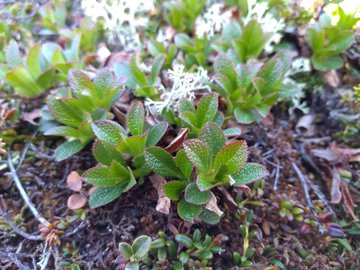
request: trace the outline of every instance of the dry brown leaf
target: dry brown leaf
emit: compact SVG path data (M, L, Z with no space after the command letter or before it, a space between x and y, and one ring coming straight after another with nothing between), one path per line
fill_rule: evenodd
M157 191L158 193L158 202L156 208L157 211L165 214L169 214L170 211L171 201L165 194L163 190L163 185L167 183L166 182L164 178L160 176L156 175L153 175L149 177L152 183L152 184Z
M355 149L347 148L340 148L335 144L337 143L332 143L329 148L325 149L315 149L311 150L311 153L315 156L326 160L334 164L337 164L347 162L360 162L360 148Z
M340 188L341 190L344 201L345 208L346 208L352 217L353 217L354 221L359 221L358 217L355 215L354 211L354 207L356 206L353 201L351 196L347 185L345 182L341 182Z
M211 191L211 197L210 201L206 204L205 208L216 213L217 215L221 217L224 213L225 212L221 211L217 204L217 200L214 194Z
M87 201L87 198L84 196L80 194L72 194L68 199L67 203L67 207L72 210L80 209L80 208L84 207Z
M315 131L313 123L314 119L314 116L312 115L303 115L299 120L295 128L297 132L297 133L301 133L307 136L311 136L314 135L314 131Z
M67 184L68 186L71 190L79 192L82 188L82 181L83 183L81 176L75 171L73 171L68 175L67 180Z
M182 145L186 138L189 131L186 127L185 129L180 129L179 134L165 149L166 150L170 153L172 153L179 149Z
M335 204L336 204L340 203L342 196L340 189L341 179L340 175L337 169L333 169L332 172L332 178L331 197L331 202Z

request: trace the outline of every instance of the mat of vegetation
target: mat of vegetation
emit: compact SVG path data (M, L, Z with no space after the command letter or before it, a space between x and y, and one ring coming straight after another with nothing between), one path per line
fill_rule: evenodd
M0 269L7 269L246 269L360 269L360 9L358 1L252 0L77 0L37 0L7 1L0 2Z

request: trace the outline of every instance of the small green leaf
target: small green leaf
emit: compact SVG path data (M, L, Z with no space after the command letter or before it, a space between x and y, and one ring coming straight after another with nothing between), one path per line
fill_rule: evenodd
M110 167L110 171L111 175L118 178L119 179L118 182L127 182L130 178L130 176L128 168L123 165L115 160L112 160L111 163Z
M13 40L12 40L7 48L5 52L6 61L9 66L13 68L14 67L23 63L22 56L21 58L19 47L17 43Z
M199 218L203 221L208 224L213 225L218 224L216 223L220 222L220 216L214 212L207 209L204 209L199 216Z
M151 84L154 84L156 81L157 77L158 77L165 59L165 55L163 54L158 54L154 59L151 70L150 77Z
M174 201L178 201L180 198L182 193L185 189L186 185L186 182L184 181L171 181L165 184L164 183L163 190L164 192L167 197Z
M194 166L198 168L202 171L206 171L209 165L209 155L208 146L203 142L197 139L192 139L185 142L184 143L184 148L187 156L193 164Z
M126 139L127 140L122 140L118 143L117 147L117 151L131 155L135 157L136 156L144 153L145 146L147 138L147 134L145 133L144 135L140 136L132 136Z
M56 161L61 161L66 159L77 153L83 149L86 145L88 143L82 143L78 140L73 140L75 141L68 141L64 143L57 147L55 151L55 155Z
M221 172L224 174L232 174L238 171L244 164L246 162L248 153L247 152L247 145L245 141L238 141L226 145L220 149L215 158L214 165L214 166L216 170L220 168L221 166L225 166L225 167Z
M139 263L137 262L130 262L125 265L125 270L139 270Z
M130 64L130 69L133 79L141 86L146 86L147 84L147 80L145 75L137 65L136 62L136 57L135 55L131 57Z
M148 236L143 235L138 237L134 240L134 241L132 245L132 249L135 256L135 257L140 259L146 255L150 250L151 243L152 241L150 237Z
M118 185L121 180L118 176L113 176L109 168L105 167L96 167L88 170L82 175L82 178L87 182L96 186L105 187L112 187Z
M77 100L73 98L58 98L54 96L50 96L47 101L48 106L51 113L57 121L66 125L76 128L78 128L86 118L86 115L81 107L81 103Z
M195 182L192 182L188 184L185 190L185 194L184 197L187 202L192 204L201 205L206 203L210 201L211 197L211 192L209 191L203 191L205 192L200 191Z
M184 200L180 200L180 201L177 206L177 210L180 217L184 220L189 222L193 222L194 219L201 213L202 209L203 208L199 205L190 204Z
M121 256L126 259L130 259L133 255L133 251L131 246L127 243L126 242L122 242L120 243L119 244L119 251Z
M127 117L127 126L132 135L138 136L143 134L143 130L145 118L145 114L143 104L139 101L135 101L137 102L133 103L129 110Z
M166 122L162 122L153 126L149 131L146 143L146 147L148 147L155 146L160 140L164 135L168 127L168 123Z
M253 182L262 178L268 175L268 171L262 165L255 163L247 163L241 170L231 176L235 180L235 185L241 185Z
M246 111L239 108L236 108L234 111L234 115L236 119L239 123L248 124L249 124L255 121L255 119L251 112L252 111Z
M29 52L28 56L26 60L26 64L31 74L34 78L38 78L43 72L41 68L40 62L41 52L41 44L37 44L31 48Z
M222 130L214 123L210 122L205 125L201 131L200 138L203 141L208 145L209 150L211 157L212 158L216 157L215 156L224 145L225 143L225 137Z
M209 122L213 120L216 114L218 106L218 96L215 94L211 94L207 95L202 98L196 111L197 125L200 129L201 128L205 125L205 123Z
M66 126L57 126L50 129L45 132L44 133L45 136L60 136L72 138L77 138L81 137L81 133L76 129L72 127Z
M181 178L181 174L178 169L172 156L165 150L161 148L157 147L151 147L146 150L145 155L145 159L149 167L155 172L160 175L164 177L172 177Z
M213 252L212 254L211 250L206 249L199 253L199 259L202 260L209 260L213 258Z
M120 140L122 139L120 134L122 131L122 127L115 122L107 120L99 120L94 122L93 122L91 126L97 138L113 145L117 145Z
M177 166L181 172L185 179L189 179L193 170L193 166L191 162L183 149L182 149L177 152L175 162Z
M189 249L192 248L193 244L193 243L192 239L187 236L183 234L176 234L175 239L176 241L185 247Z
M104 165L110 166L111 162L115 160L120 163L123 164L125 163L120 153L117 152L114 146L110 144L105 141L96 141L93 146L93 147L92 151L95 158L98 162Z
M196 183L200 191L205 191L209 190L217 185L219 183L213 183L213 179L206 175L207 174L203 174L199 173L197 178L196 181Z
M70 87L73 93L76 97L87 96L91 97L90 96L94 93L95 89L95 88L92 82L87 75L81 71L75 69L71 69L69 72L68 79Z
M123 191L124 187L123 185L117 185L119 186L109 187L100 187L98 188L90 195L89 202L91 208L96 208L109 203L119 197Z
M45 89L41 89L40 87L27 69L23 66L19 65L20 66L17 66L7 73L5 75L6 80L9 85L13 87L18 94L25 97L30 98L40 94Z

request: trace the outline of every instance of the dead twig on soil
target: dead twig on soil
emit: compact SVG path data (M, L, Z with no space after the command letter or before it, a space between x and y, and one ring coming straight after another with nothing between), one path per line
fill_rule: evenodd
M316 217L319 228L319 232L322 234L324 233L324 229L316 214L316 212L311 199L310 196L307 182L304 176L299 168L295 162L291 162L292 166L297 174L303 187L304 192L305 194L305 198L311 213Z
M25 238L32 241L40 241L44 239L39 235L32 235L27 233L22 230L16 225L12 222L9 216L9 212L5 213L4 212L1 216L6 222L16 233Z
M14 167L11 157L11 151L12 150L8 149L8 153L7 160L10 171L9 175L13 178L14 181L16 186L20 193L25 203L33 214L36 219L42 224L45 224L47 227L50 223L43 217L42 217L34 205L23 187L21 182Z

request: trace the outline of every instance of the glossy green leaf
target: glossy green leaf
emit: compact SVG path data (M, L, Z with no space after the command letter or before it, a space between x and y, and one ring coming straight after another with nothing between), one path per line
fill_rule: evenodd
M251 111L246 111L239 108L236 108L234 111L234 115L236 119L239 123L248 124L249 124L255 121L255 119Z
M19 95L29 98L33 97L39 94L43 91L36 82L35 80L29 72L24 66L17 66L4 75L9 85L12 86Z
M136 63L136 59L135 55L131 58L130 63L130 70L133 77L136 82L141 86L146 86L147 84L147 80L145 75L137 65Z
M177 152L175 162L178 168L185 179L189 179L193 170L193 166L191 162L183 149L182 149Z
M151 84L154 84L156 82L157 78L159 75L163 64L165 59L165 55L164 54L160 54L155 57L153 62L152 65L150 76L150 80Z
M95 88L92 82L87 75L81 71L75 69L71 69L69 72L68 79L71 89L75 96L89 96L89 98L93 92L94 94Z
M38 78L43 72L41 68L40 62L41 52L41 44L37 44L31 48L28 55L26 60L26 64L29 70L29 71L34 78Z
M143 235L138 237L134 240L134 241L132 245L132 249L135 256L135 257L140 259L146 255L150 250L151 243L152 241L150 237L148 236Z
M189 222L193 222L196 217L201 213L202 209L203 208L199 205L190 204L184 200L180 200L180 201L177 206L177 210L180 217L184 220Z
M216 114L218 106L218 96L215 94L210 94L208 95L207 95L202 98L196 111L197 125L197 126L201 128L202 127L208 122L212 121L214 118Z
M169 198L174 201L178 201L180 199L181 195L185 189L186 185L186 182L184 181L171 181L164 184L163 188L165 195Z
M204 209L199 216L199 218L203 221L208 224L213 225L218 224L216 223L220 222L220 216L214 212L207 209Z
M179 243L185 247L189 249L193 247L193 242L191 238L183 234L176 234L175 236L175 240Z
M122 242L120 243L119 244L119 251L121 256L126 259L130 259L133 255L134 253L131 246L128 243Z
M203 191L205 192L200 191L195 182L192 182L188 184L185 190L185 194L184 197L187 202L192 204L201 205L206 203L210 201L211 197L211 192L209 191Z

